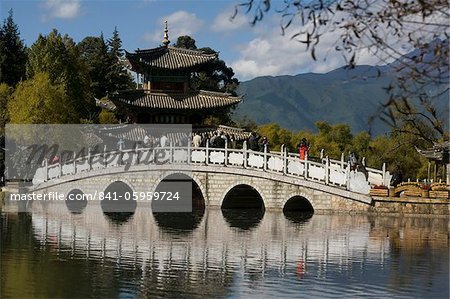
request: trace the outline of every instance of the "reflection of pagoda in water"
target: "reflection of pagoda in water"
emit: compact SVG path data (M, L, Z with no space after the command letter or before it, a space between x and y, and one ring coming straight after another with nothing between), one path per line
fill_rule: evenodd
M204 125L204 121L207 116L217 116L227 113L228 109L241 101L241 97L235 97L228 93L216 92L201 90L196 90L192 83L192 79L196 73L203 71L218 59L218 53L208 54L198 50L190 50L169 46L168 31L166 22L163 45L152 49L138 50L134 53L126 53L127 62L132 71L136 72L142 83L139 89L118 91L109 96L116 107L119 114L133 123L170 124L191 124L195 126Z

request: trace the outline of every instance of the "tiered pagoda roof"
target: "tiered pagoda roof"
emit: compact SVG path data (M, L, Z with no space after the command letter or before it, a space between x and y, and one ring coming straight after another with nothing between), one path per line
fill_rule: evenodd
M133 69L139 69L143 66L161 69L173 70L194 67L198 65L204 64L214 60L218 57L217 53L209 54L196 50L191 50L167 46L162 46L154 49L138 50L134 53L126 52L126 57L130 63Z
M175 109L177 110L192 109L198 110L203 109L210 109L214 108L225 107L239 103L242 99L239 97L234 97L227 93L214 92L201 90L187 93L166 93L141 90L128 90L124 91L120 91L114 94L110 95L112 100L121 103L137 107L156 109Z
M227 93L198 90L191 85L192 75L196 72L202 71L207 66L218 59L218 52L209 53L199 50L193 50L169 46L167 22L165 23L163 46L151 49L137 50L133 53L126 52L126 58L124 62L130 69L137 73L139 83L136 90L121 90L108 95L112 103L99 103L103 108L111 110L115 108L134 108L125 112L133 114L134 118L140 121L160 121L159 116L164 117L165 121L174 121L175 118L168 118L172 110L182 116L175 121L194 121L197 123L204 119L208 113L221 113L221 109L238 104L242 98Z

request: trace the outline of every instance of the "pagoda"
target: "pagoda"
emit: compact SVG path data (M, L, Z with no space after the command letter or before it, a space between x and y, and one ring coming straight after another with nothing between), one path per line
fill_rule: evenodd
M169 46L168 28L166 20L164 34L163 45L154 49L137 50L133 53L126 52L126 65L137 74L138 80L143 84L137 84L137 89L127 90L121 90L109 95L110 99L116 107L116 111L123 119L127 119L129 123L148 124L190 124L194 126L202 126L206 117L223 114L231 107L239 103L242 98L226 93L201 90L196 90L192 87L191 79L196 72L200 72L211 63L218 59L218 53L208 54L198 50L190 50Z
M441 179L445 179L446 183L450 185L450 141L443 141L445 142L434 143L433 147L424 150L416 148L417 151L422 155L427 158L429 162L428 167L428 181L432 178L436 181L438 177L439 167L441 170L441 175L442 173ZM433 176L431 176L430 170L432 161L434 163L434 167Z

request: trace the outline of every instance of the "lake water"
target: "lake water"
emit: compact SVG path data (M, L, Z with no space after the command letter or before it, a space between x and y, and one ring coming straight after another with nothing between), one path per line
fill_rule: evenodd
M447 218L399 217L356 215L292 215L286 216L281 212L232 211L208 210L194 214L152 214L146 207L139 207L133 216L112 219L95 208L87 208L82 214L69 214L63 205L59 208L37 209L31 213L2 213L1 218L1 298L54 297L86 298L91 297L126 298L183 297L199 298L220 297L327 297L331 298L368 296L381 298L396 297L449 298L449 224Z

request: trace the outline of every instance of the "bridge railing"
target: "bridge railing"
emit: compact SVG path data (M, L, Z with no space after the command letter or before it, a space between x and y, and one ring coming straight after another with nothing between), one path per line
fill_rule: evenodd
M346 162L342 161L332 160L326 157L313 162L306 157L302 160L297 154L288 153L283 148L281 152L269 152L265 148L263 152L247 149L245 145L243 149L221 148L211 148L207 143L206 147L175 146L147 148L121 149L108 152L106 149L102 152L72 159L72 160L49 165L45 161L45 165L37 170L32 183L38 184L50 180L70 175L111 167L127 165L132 166L136 165L157 164L186 165L206 165L220 167L241 168L272 173L276 175L286 176L299 178L362 193L368 193L371 185L389 185L390 175L385 169L379 170L367 168L367 174L352 172Z
M366 167L364 161L364 157L362 163L363 169L362 169L367 175L367 179L371 186L389 186L392 175L391 177L390 173L386 169L385 163L384 162L381 170L372 168ZM321 155L317 160L326 165L328 159L329 166L335 169L345 169L349 168L348 162L344 161L344 154L342 153L340 161L323 156L323 149ZM292 158L300 159L300 155L297 153L288 153L288 156Z

